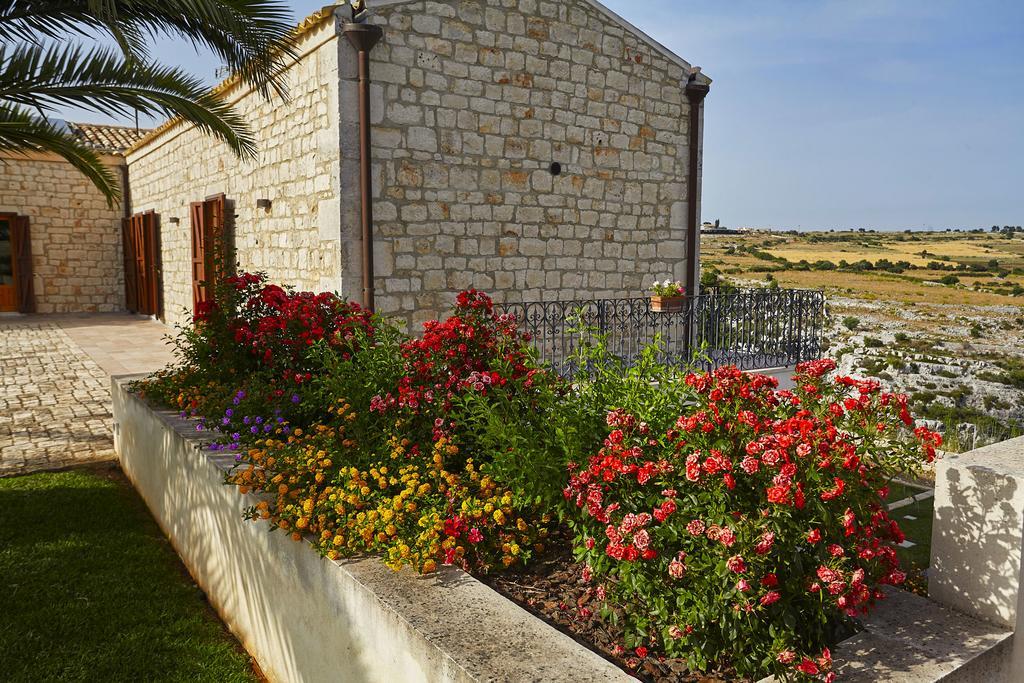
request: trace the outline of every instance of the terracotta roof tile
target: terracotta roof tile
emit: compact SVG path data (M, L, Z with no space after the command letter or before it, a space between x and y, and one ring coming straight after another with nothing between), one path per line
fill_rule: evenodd
M73 135L95 151L109 153L121 153L125 151L148 133L149 129L137 129L132 127L96 124L67 122L68 127Z

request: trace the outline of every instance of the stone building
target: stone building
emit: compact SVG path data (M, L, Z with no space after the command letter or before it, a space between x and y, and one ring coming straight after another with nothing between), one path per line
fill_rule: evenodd
M371 0L367 24L351 24L347 8L324 8L297 28L297 59L287 72L289 98L268 101L235 79L217 86L249 121L259 146L258 159L240 161L224 145L173 119L143 137L126 151L132 218L159 233L143 270L157 274L161 314L169 322L184 322L206 294L201 283L211 274L210 250L230 240L239 268L266 272L273 281L303 289L334 290L416 327L447 309L457 292L470 286L492 293L498 302L640 296L654 278L695 278L698 221L702 102L710 81L687 63L594 0ZM365 159L361 144L363 130L370 138Z
M121 311L125 307L122 248L122 206L110 206L89 180L67 162L56 155L40 153L17 154L0 152L0 312L14 311L48 313ZM141 132L132 128L87 124L65 123L76 137L97 152L108 167L120 177L125 169L124 150L141 137Z

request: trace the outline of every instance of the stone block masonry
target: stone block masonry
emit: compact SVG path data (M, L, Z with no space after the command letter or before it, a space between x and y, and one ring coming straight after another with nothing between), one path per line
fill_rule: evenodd
M39 313L112 312L124 309L124 293L121 236L121 209L119 205L109 206L90 181L67 162L55 156L35 153L26 155L0 155L0 213L12 213L29 216L36 308ZM105 161L117 176L120 157L105 157Z
M461 0L452 4L425 0L380 0L371 4L370 21L383 26L384 38L371 53L371 101L375 282L377 310L416 332L425 320L443 315L461 289L476 288L493 294L497 302L639 296L655 277L685 276L689 106L684 90L691 67L592 0ZM359 301L362 279L356 52L341 33L343 18L324 10L300 26L299 58L288 70L290 100L267 102L240 85L223 86L257 135L259 159L241 162L219 143L184 125L163 127L127 153L135 211L154 209L162 218L165 311L169 322L183 322L191 305L189 203L223 191L234 202L238 260L243 269L265 271L273 281L303 289L335 291ZM274 201L270 212L255 209L260 197Z
M343 249L358 248L358 244L342 247L339 220L339 169L337 43L335 18L331 18L302 36L295 48L301 57L287 72L288 100L267 99L238 85L228 96L252 130L258 145L258 159L240 160L223 144L189 126L178 125L145 141L127 154L134 211L154 210L160 215L163 267L165 314L168 323L183 323L192 313L190 203L223 192L234 207L235 242L239 264L243 269L266 272L272 281L314 291L342 290L340 261ZM271 199L269 212L257 207L257 199ZM177 225L169 223L171 216L180 219Z
M606 297L639 296L656 276L684 276L688 106L684 91L689 65L670 58L589 1L502 0L492 1L381 3L372 20L384 26L385 40L372 52L372 75L382 108L374 132L376 238L388 246L379 250L378 272L389 274L376 284L379 311L408 319L412 328L444 311L460 289L472 287L493 293L499 302ZM549 171L553 161L562 165L560 176Z

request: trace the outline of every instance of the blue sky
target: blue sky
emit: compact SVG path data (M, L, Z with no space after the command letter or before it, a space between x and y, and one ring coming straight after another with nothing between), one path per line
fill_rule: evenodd
M852 228L983 227L1024 222L1024 2L987 0L834 0L771 2L751 0L604 0L608 6L695 65L700 65L715 80L706 107L703 217L733 226L770 226L780 228ZM179 45L159 44L155 55L214 80L209 56L191 54ZM297 21L325 2L292 0ZM69 112L67 117L98 121L98 116Z

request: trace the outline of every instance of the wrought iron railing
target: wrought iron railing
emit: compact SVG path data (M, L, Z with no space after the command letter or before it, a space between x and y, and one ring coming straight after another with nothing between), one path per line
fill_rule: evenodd
M745 371L789 366L817 357L821 354L824 317L824 294L819 291L764 288L743 290L705 289L697 296L686 297L681 310L674 312L653 312L648 298L605 299L522 303L498 306L499 311L515 315L522 331L529 334L543 361L549 362L556 371L568 375L574 374L573 357L575 349L591 334L604 335L609 351L629 364L658 337L662 343L661 362L683 365L693 364L704 369L732 364Z

